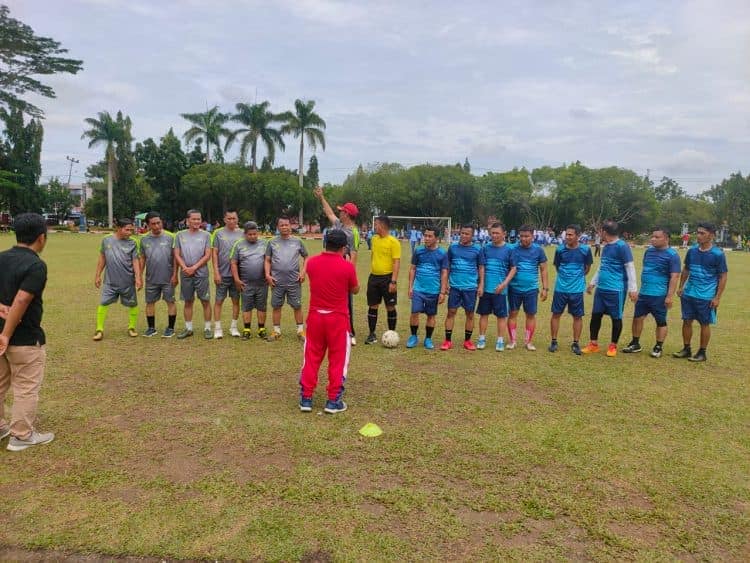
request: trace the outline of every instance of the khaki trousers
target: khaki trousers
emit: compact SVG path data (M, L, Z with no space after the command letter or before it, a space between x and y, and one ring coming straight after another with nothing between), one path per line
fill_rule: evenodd
M12 436L22 439L28 438L32 431L36 416L39 393L43 379L46 356L45 346L8 346L6 353L0 357L0 427L6 426L7 422L4 417L4 402L7 391L12 387L13 397L13 402L10 428Z

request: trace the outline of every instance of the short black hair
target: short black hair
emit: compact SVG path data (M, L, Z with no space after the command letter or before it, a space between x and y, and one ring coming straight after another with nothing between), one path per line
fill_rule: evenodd
M115 219L115 223L116 227L121 228L129 225L133 225L134 223L132 219L128 218L117 218L119 219Z
M602 230L606 233L610 235L617 235L619 227L618 223L612 220L605 220L602 225Z
M462 224L459 230L467 229L471 229L473 234L475 228L473 224Z
M668 240L671 234L671 233L668 229L668 228L658 225L657 225L652 228L652 232L657 231L662 231Z
M375 221L377 221L381 223L387 227L390 228L391 224L391 222L390 218L386 215L379 215L375 217Z
M246 232L250 230L258 230L258 226L256 222L252 221L246 221L244 225L244 231Z
M519 234L522 232L529 232L533 233L534 229L531 225L527 224L522 224L518 229Z
M161 218L161 215L158 213L160 212L152 211L146 214L145 219L146 224L148 224L152 218Z
M229 208L225 210L223 214L225 217L227 214L234 213L238 213L237 209L233 208Z
M566 226L566 230L571 229L578 235L581 233L581 226L577 224L570 224Z
M427 224L423 226L422 231L424 234L428 231L432 232L436 237L438 233L437 227L431 224Z
M202 214L200 210L196 209L189 209L186 214L186 218L188 218L193 214L198 214L202 216Z
M327 231L326 236L326 243L325 247L327 251L337 251L347 246L347 237L344 231L340 229L333 229Z
M280 215L277 220L277 225L278 223L278 222L283 220L287 221L291 223L291 220L289 216L285 215Z
M44 217L36 213L24 213L15 217L13 225L17 242L23 244L29 245L34 243L39 236L47 233L47 225Z
M704 222L698 222L697 224L697 228L702 228L708 231L712 234L716 234L716 228L715 224L707 221L702 221Z
M506 231L507 230L502 222L498 222L496 221L490 225L490 229L500 228L501 229L504 231Z

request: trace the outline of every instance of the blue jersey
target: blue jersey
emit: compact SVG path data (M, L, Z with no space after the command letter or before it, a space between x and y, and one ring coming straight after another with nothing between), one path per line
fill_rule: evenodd
M719 247L713 245L708 251L701 251L698 245L694 245L687 252L684 263L685 267L689 272L689 276L684 288L683 295L702 300L710 300L715 297L720 276L728 271L725 255Z
M553 262L557 270L557 276L555 286L555 291L562 293L583 293L586 288L586 270L593 262L592 254L589 246L585 245L579 245L574 248L570 248L563 244L556 249Z
M547 261L546 255L542 248L533 242L527 249L519 244L515 246L512 251L512 259L514 264L517 268L516 274L510 283L510 287L516 292L523 293L538 289L539 285L539 265Z
M446 251L439 247L431 250L423 246L419 246L415 250L410 263L416 267L413 290L424 294L435 295L440 293L442 270L447 270L449 266Z
M669 247L659 250L650 245L645 252L643 260L643 268L641 276L641 285L640 294L650 296L656 296L661 297L667 295L671 274L680 273L681 269L680 259L678 253L673 249Z
M460 244L452 244L448 250L449 272L449 282L451 287L460 290L468 290L477 289L478 285L478 267L485 264L485 259L480 247L474 245L464 246Z
M508 243L501 246L496 246L492 244L488 244L483 247L482 251L485 259L485 277L484 292L493 294L497 286L504 281L507 276L509 271L514 265L512 261L512 248ZM503 290L502 294L507 294L507 287Z
M618 292L624 292L627 288L627 273L624 265L634 260L629 245L624 241L619 239L616 241L605 245L601 252L601 262L598 277L598 287L603 290Z

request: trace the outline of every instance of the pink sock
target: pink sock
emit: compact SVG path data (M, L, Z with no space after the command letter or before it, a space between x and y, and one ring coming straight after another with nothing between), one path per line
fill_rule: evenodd
M508 325L508 328L511 342L516 342L516 326L514 325Z
M534 333L534 329L528 329L528 327L525 331L525 333L526 343L527 343L531 342Z

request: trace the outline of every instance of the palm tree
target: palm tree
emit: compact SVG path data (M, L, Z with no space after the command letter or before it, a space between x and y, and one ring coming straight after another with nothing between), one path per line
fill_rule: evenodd
M281 134L292 134L295 138L300 137L299 166L298 170L299 188L303 187L303 176L304 172L303 165L304 141L307 137L308 144L315 150L318 144L325 150L325 136L323 131L326 127L325 121L317 114L313 110L315 103L314 99L304 102L298 98L295 102L295 113L287 112L280 115L278 119L286 122L281 129ZM300 228L303 224L303 211L301 198L299 214Z
M258 139L262 140L266 147L269 162L274 163L276 144L283 151L285 147L280 131L269 126L271 123L279 120L279 117L268 110L270 104L267 100L259 104L252 104L240 103L236 104L237 113L231 116L230 119L246 126L232 132L227 138L225 145L226 152L239 135L244 135L240 147L240 158L243 166L246 160L248 148L250 149L253 174L257 171L256 159Z
M223 125L228 121L229 116L220 112L217 105L203 113L184 113L179 115L194 125L184 134L185 142L190 143L197 137L205 136L206 142L206 162L210 162L210 149L212 144L220 149L220 138L229 136L232 132Z
M89 149L96 145L101 144L105 144L105 158L107 162L107 190L108 212L108 224L111 229L113 226L113 193L112 189L113 181L116 171L116 163L115 144L121 140L123 136L123 129L121 123L116 120L107 112L98 112L98 118L86 118L85 121L92 128L82 134L82 139L87 138L91 140L88 145Z

